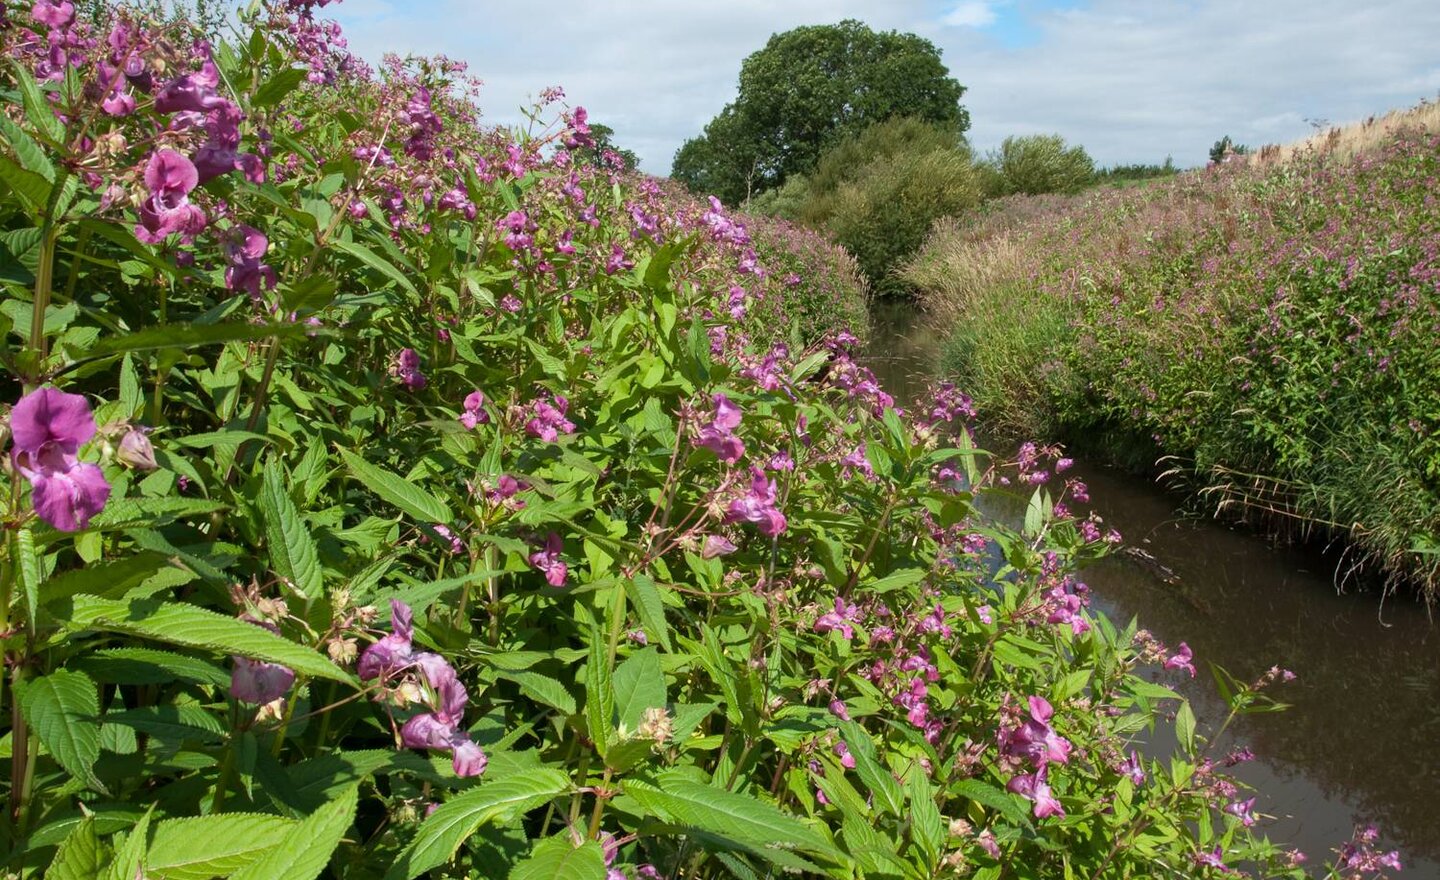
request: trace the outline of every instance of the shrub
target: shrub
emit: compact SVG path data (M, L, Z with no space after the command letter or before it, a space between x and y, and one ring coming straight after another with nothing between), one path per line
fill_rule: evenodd
M1081 146L1065 146L1064 138L1058 135L1007 136L999 149L988 156L985 180L988 195L992 197L1019 194L1074 193L1092 184L1095 172L1094 162Z

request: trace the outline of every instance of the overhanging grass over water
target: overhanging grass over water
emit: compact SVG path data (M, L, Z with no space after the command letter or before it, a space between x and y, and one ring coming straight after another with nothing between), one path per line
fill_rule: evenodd
M1284 162L1213 168L1139 189L1000 201L979 219L938 229L906 275L923 290L923 304L949 325L949 366L1004 428L1080 441L1123 437L1131 458L1151 463L1163 456L1175 475L1214 507L1294 532L1345 535L1359 552L1348 557L1398 583L1408 581L1433 600L1440 582L1440 382L1440 292L1440 210L1435 201L1440 160L1440 135L1417 129L1395 129L1378 148L1356 156L1306 149Z

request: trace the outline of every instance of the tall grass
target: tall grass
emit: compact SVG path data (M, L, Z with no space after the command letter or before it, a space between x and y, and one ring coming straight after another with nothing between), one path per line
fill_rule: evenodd
M1348 557L1398 583L1409 580L1433 599L1440 588L1440 558L1424 551L1440 533L1440 222L1440 131L1424 125L1384 129L1380 122L1278 156L1187 173L1143 188L1095 191L1077 196L1003 199L976 218L938 228L905 273L927 310L949 326L950 368L1004 428L1074 440L1123 437L1125 451L1149 448L1153 459L1164 455L1169 473L1219 510L1293 533L1344 535L1355 545ZM1427 124L1438 117L1427 104L1409 116Z

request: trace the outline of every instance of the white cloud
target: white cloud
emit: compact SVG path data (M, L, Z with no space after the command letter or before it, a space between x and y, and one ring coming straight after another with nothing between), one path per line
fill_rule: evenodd
M992 24L997 20L997 14L991 3L984 0L968 0L957 5L942 20L945 25L952 27L982 28Z
M1101 164L1161 161L1169 154L1181 165L1203 163L1210 145L1223 134L1251 145L1302 138L1311 132L1305 118L1347 122L1435 96L1440 78L1434 59L1433 36L1440 31L1440 4L1425 0L1267 0L1093 0L1072 8L1050 9L1040 0L1014 0L1009 14L1024 17L1035 38L1018 48L1005 48L976 26L945 27L952 19L976 21L994 11L995 0L963 0L938 20L934 0L787 0L736 0L721 4L644 0L553 0L543 8L453 0L352 0L327 9L344 23L353 48L372 60L385 51L447 54L470 62L471 72L487 81L481 97L488 120L504 123L521 121L517 108L547 85L564 85L571 100L616 131L616 141L640 154L646 171L666 174L675 149L733 99L740 63L775 31L855 17L875 28L917 32L938 44L952 73L968 89L963 101L973 117L972 141L983 151L1012 133L1055 132L1086 147Z

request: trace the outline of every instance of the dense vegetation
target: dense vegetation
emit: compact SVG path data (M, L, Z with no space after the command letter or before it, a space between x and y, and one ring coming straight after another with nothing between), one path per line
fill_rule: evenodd
M1076 568L1119 540L1081 507L1087 495L1054 450L1029 447L1003 468L972 447L969 399L946 385L905 415L849 353L858 339L833 322L857 314L854 264L809 234L745 219L581 156L595 145L583 111L546 92L548 127L532 137L479 127L470 85L453 61L392 59L376 72L344 53L338 32L302 0L256 7L244 38L216 43L124 13L96 29L64 2L40 0L6 29L0 162L8 460L0 585L6 870L22 878L560 878L755 877L781 870L838 878L1228 876L1238 863L1263 876L1301 878L1300 860L1258 837L1254 802L1226 774L1245 754L1219 755L1164 676L1196 675L1193 653L1092 614ZM1217 678L1234 712L1269 711L1280 668ZM1328 875L1372 876L1399 863L1365 832L1340 849ZM978 518L973 499L1007 484L1029 499L1022 531ZM1173 716L1174 752L1141 757L1130 738Z
M766 46L747 57L741 65L737 96L699 135L683 144L674 158L672 176L698 194L713 194L732 206L762 192L784 185L793 175L810 173L828 149L876 124L901 116L913 117L944 128L959 138L969 127L969 115L959 103L965 89L949 75L934 44L913 34L874 31L858 21L846 20L834 25L801 27L771 36Z
M994 420L1020 432L1085 441L1098 452L1149 464L1161 455L1210 503L1246 517L1348 536L1374 568L1419 585L1431 599L1440 585L1440 384L1440 308L1434 263L1440 248L1440 218L1434 196L1440 164L1440 135L1401 127L1358 156L1319 145L1284 161L1228 163L1137 189L997 202L984 215L939 229L907 273L928 309L952 322L951 366Z

